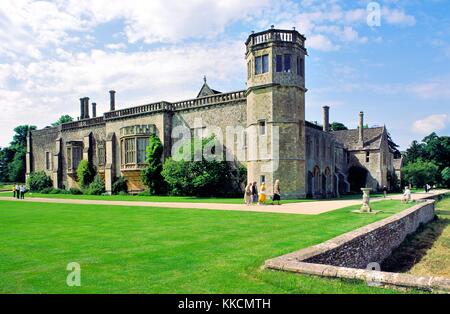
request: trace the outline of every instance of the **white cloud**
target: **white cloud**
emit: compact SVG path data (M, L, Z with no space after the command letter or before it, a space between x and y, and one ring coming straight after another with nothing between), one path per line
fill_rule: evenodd
M123 43L113 43L109 44L105 45L105 46L107 49L116 50L122 50L126 48L126 45Z
M415 17L407 14L402 10L400 9L391 9L387 7L383 7L381 11L382 21L386 21L387 23L392 25L409 26L413 26L417 23Z
M308 48L310 48L321 51L334 51L339 49L339 46L334 45L330 39L324 35L320 34L319 35L315 35L308 38L307 44Z
M197 44L184 45L176 48L163 48L151 51L128 53L117 51L92 50L88 53L75 53L62 60L38 60L27 65L13 64L0 66L0 107L2 111L0 124L2 131L0 145L5 145L10 141L12 129L19 124L33 123L41 128L55 121L62 114L69 114L75 117L79 115L79 98L86 96L98 103L98 112L106 111L108 107L108 91L114 88L117 92L118 108L163 100L174 101L196 97L197 90L201 87L203 75L207 75L209 84L216 89L231 85L245 88L245 63L241 41L225 41L209 46L201 46ZM7 84L11 80L15 81L14 87Z
M418 134L426 135L446 128L450 121L449 118L450 117L446 114L434 114L436 115L431 115L423 119L417 120L413 123L413 126L412 131Z
M160 42L176 42L188 38L208 38L224 32L226 26L234 21L247 19L258 14L269 5L269 0L249 0L245 1L235 0L218 0L214 1L204 0L181 1L177 0L135 0L121 1L99 0L94 1L82 0L69 0L68 9L73 12L86 14L92 22L97 24L107 22L119 18L124 20L125 32L129 42L134 43L141 40L147 43Z
M0 144L5 146L10 140L12 128L19 124L32 122L42 127L51 123L62 114L68 113L74 116L78 115L78 97L87 96L99 103L99 112L106 109L108 90L112 88L118 90L118 103L136 104L164 99L173 100L193 97L200 84L203 74L207 74L212 87L226 90L230 86L244 88L245 81L242 34L230 36L226 32L237 22L246 29L258 31L274 24L279 28L289 29L293 26L307 35L307 48L323 51L336 51L344 44L357 43L362 44L368 41L367 37L362 36L360 27L365 20L365 8L345 9L342 1L334 0L323 1L303 0L299 3L289 0L276 1L264 0L192 0L188 1L170 0L58 0L50 1L14 0L1 0L0 13L0 106L2 112L0 124ZM400 9L385 9L386 22L397 25L412 25L413 18ZM97 38L97 27L113 21L116 28L110 38ZM137 47L142 50L132 52Z
M449 79L448 77L440 77L442 78L437 78L427 81L421 83L413 84L407 87L407 90L413 93L417 97L421 99L429 100L433 99L446 100L450 100L450 96Z

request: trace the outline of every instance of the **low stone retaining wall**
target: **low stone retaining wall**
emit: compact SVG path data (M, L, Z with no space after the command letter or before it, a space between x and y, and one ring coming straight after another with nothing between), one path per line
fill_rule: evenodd
M370 282L376 282L382 285L389 285L405 287L414 287L422 289L450 291L450 279L437 277L420 277L409 275L369 270L365 269L374 262L379 264L392 253L392 251L402 243L407 235L416 231L420 224L424 224L434 219L435 215L434 207L435 203L433 200L428 200L400 213L337 237L323 243L272 259L265 261L265 268L315 275L366 280Z

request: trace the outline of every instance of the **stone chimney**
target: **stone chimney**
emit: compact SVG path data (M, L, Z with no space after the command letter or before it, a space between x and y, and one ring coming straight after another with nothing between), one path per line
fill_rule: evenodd
M97 114L96 116L96 106L97 104L93 102L92 105L92 117L95 118L96 118Z
M90 118L89 113L89 97L85 97L84 99L85 101L84 105L85 104L84 108L85 106L85 118L88 119Z
M84 98L80 98L80 120L84 119L85 117L85 113Z
M359 143L363 145L364 145L364 114L362 110L359 114L359 128L358 126L359 134Z
M324 106L323 109L323 131L328 132L330 131L329 114L329 106Z
M115 93L117 93L113 90L111 90L110 92L109 90L110 96L110 111L114 111L115 109Z

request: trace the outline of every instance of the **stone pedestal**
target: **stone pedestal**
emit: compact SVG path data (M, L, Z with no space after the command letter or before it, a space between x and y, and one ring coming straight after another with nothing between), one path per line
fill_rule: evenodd
M371 209L370 204L370 193L372 189L370 188L361 188L361 189L363 193L363 203L360 209L352 211L353 213L364 214L376 214L382 211L375 211Z
M361 188L361 189L363 193L363 203L361 208L360 209L361 212L364 213L368 213L372 212L372 209L370 207L370 193L372 189L370 188Z

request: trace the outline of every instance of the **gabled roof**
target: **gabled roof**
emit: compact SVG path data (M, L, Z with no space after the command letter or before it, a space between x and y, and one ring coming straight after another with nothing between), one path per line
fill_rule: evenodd
M221 94L221 92L210 88L206 82L206 77L204 77L204 83L198 94L196 98L212 95L217 94Z
M351 150L359 150L374 149L372 150L380 149L381 145L381 141L383 137L385 131L385 127L375 127L371 128L364 128L364 148L359 141L359 130L357 129L346 130L334 131L332 132L335 136L337 140L343 144L346 149Z

